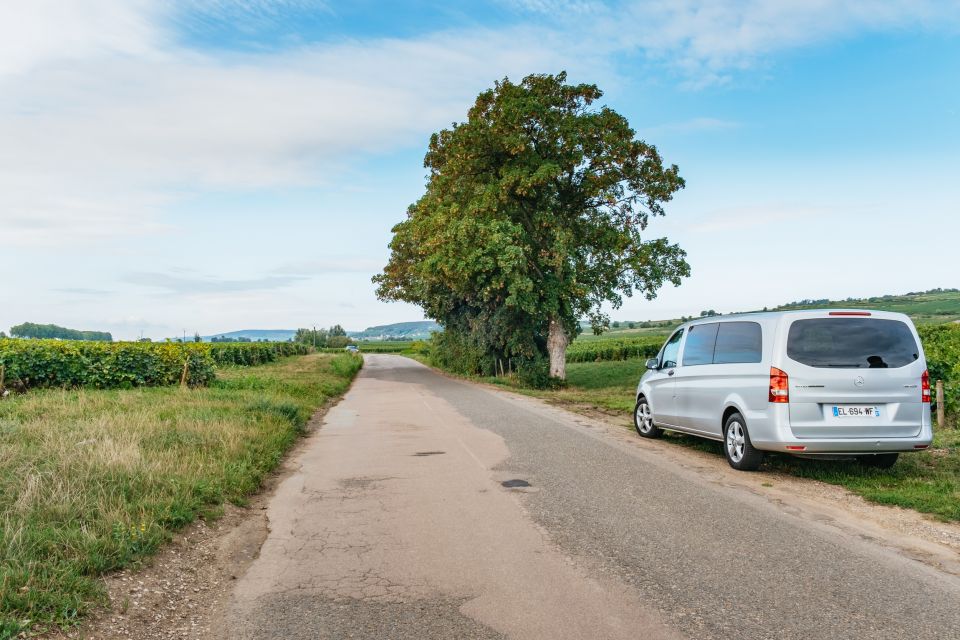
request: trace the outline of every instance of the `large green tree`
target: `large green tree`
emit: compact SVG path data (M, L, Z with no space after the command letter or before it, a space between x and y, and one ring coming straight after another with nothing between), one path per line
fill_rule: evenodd
M482 343L501 354L528 354L531 350L547 348L551 376L565 378L565 349L579 330L579 319L588 317L597 332L609 326L603 305L619 308L623 298L637 292L651 299L665 282L677 283L690 272L683 249L664 238L645 238L650 219L664 214L663 204L685 185L675 165L666 168L655 147L638 139L625 118L608 107L593 106L603 93L593 84L568 85L565 72L555 75L530 75L517 84L505 79L479 95L466 120L432 136L424 164L430 170L425 194L408 209L407 219L393 227L390 261L375 279L380 299L414 302L447 328L481 335Z

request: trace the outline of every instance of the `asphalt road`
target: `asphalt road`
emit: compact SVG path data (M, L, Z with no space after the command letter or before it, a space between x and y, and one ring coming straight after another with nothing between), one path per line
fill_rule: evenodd
M960 638L960 580L859 535L827 528L753 494L711 482L644 447L632 447L584 425L582 420L533 401L445 377L401 356L371 355L350 393L330 413L299 458L300 470L283 483L269 507L270 534L256 562L236 583L225 633L230 638L804 638Z

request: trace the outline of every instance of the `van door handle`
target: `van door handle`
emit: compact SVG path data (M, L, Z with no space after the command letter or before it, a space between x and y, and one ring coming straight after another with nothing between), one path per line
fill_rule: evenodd
M673 376L675 374L675 370L673 369L672 369L667 372L668 377L669 376Z

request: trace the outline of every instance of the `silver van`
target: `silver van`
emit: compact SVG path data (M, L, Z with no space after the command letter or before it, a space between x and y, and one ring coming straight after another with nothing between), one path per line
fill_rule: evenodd
M920 339L909 317L898 313L858 310L809 310L707 317L683 324L669 337L656 358L651 358L637 388L634 421L638 434L653 439L667 429L723 442L728 464L739 470L754 470L760 465L765 450L814 457L855 457L866 465L887 468L895 463L900 452L926 449L932 441L929 378Z

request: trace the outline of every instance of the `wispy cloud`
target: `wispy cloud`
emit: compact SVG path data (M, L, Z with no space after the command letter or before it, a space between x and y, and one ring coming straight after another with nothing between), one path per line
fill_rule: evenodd
M44 35L42 47L25 37L0 46L18 50L17 67L0 68L0 214L4 245L58 244L74 230L91 239L139 233L155 214L154 202L199 190L317 186L334 179L359 156L421 143L430 132L460 117L478 90L502 75L521 76L535 69L559 69L562 56L555 36L531 26L502 31L441 32L410 40L384 39L303 46L287 50L219 56L184 48L146 5L96 0L93 7L109 17L103 22L79 18L71 27L72 38ZM14 34L20 25L40 20L55 26L62 20L52 3L36 15L8 8L0 9L0 36ZM120 38L126 24L142 25L130 41ZM107 9L118 6L116 17Z
M641 51L655 64L676 70L687 87L696 88L729 82L736 72L764 64L771 55L834 39L851 37L870 32L899 31L918 28L957 33L960 28L960 4L947 0L849 0L841 3L831 0L611 0L607 2L565 0L503 0L518 9L537 12L542 19L608 52Z
M374 273L380 270L383 266L380 261L362 257L335 257L320 259L291 262L275 269L273 273L280 274L305 276L310 275L320 275L332 273Z
M112 294L113 292L109 290L80 287L66 287L62 288L59 288L52 290L56 293L60 293L69 295L88 296L103 296Z
M225 293L273 290L285 287L305 279L301 276L289 275L275 275L258 278L246 279L228 279L209 276L199 276L189 277L156 272L134 272L124 276L122 280L127 283L160 289L167 293L188 295L197 294Z
M719 233L733 231L739 231L782 223L793 222L807 222L839 211L823 206L774 203L718 209L708 213L700 221L689 223L688 228L695 233Z
M661 134L684 134L723 131L741 128L740 122L708 117L698 117L687 120L663 124L642 129L638 133L642 136L657 136Z

